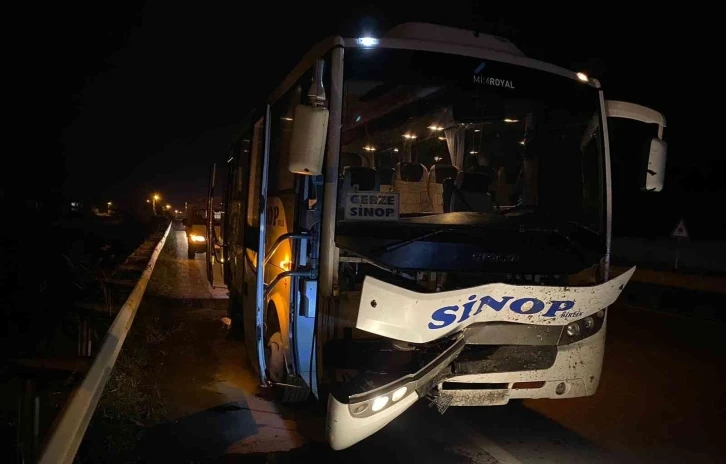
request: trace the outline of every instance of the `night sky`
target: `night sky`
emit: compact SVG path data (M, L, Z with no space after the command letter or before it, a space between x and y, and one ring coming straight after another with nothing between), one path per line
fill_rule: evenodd
M498 15L487 8L493 3L448 1L432 4L380 2L380 6L301 2L293 8L286 2L248 2L236 2L223 6L177 2L119 2L114 6L100 2L49 8L30 16L31 27L23 36L34 53L21 53L22 60L37 71L17 77L30 87L27 104L18 112L30 137L48 139L35 145L45 162L34 179L37 192L101 203L110 200L131 209L157 190L176 207L192 196L206 193L208 167L213 161L223 163L239 123L252 106L262 101L317 40L336 33L346 36L381 33L398 22L423 21L490 32L509 38L530 56L586 73L601 80L608 98L627 100L653 107L667 116L666 139L669 143L668 174L658 210L677 217L687 213L705 224L703 202L726 200L726 192L717 176L726 169L721 152L713 143L718 128L705 109L713 99L712 64L702 58L715 43L708 36L716 33L703 17L692 21L684 11L649 11L640 15L621 10L604 13L594 8Z

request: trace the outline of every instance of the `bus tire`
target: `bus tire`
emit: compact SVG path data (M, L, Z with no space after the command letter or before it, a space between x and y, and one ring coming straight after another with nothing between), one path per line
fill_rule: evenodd
M282 345L282 337L280 331L276 331L269 338L267 343L266 358L268 376L273 382L273 386L277 399L283 404L299 403L305 401L309 398L310 389L301 377L292 375L287 372Z
M291 404L304 402L309 399L310 389L301 377L287 374L285 377L285 383L289 385L277 385L280 389L279 395L281 404Z

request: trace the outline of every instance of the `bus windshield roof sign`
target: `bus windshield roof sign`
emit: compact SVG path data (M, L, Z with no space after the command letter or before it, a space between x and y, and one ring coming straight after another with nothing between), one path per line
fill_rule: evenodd
M375 191L360 191L347 193L345 199L345 220L371 221L390 221L399 219L399 192L383 193Z

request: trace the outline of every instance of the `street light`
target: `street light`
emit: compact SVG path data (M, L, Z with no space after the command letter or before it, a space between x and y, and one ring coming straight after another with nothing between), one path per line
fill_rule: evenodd
M110 214L110 208L112 204L113 203L109 201L108 203L107 201L107 214Z
M170 210L172 206L169 204L167 204L166 207L167 210Z
M153 214L155 217L156 213L156 201L160 200L160 196L157 194L153 194L152 200L153 198L152 206Z

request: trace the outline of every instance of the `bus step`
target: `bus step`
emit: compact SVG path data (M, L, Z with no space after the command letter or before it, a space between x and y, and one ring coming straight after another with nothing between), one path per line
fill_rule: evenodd
M272 385L277 386L293 388L300 389L307 389L309 388L305 385L295 385L286 383L278 382L273 382Z

